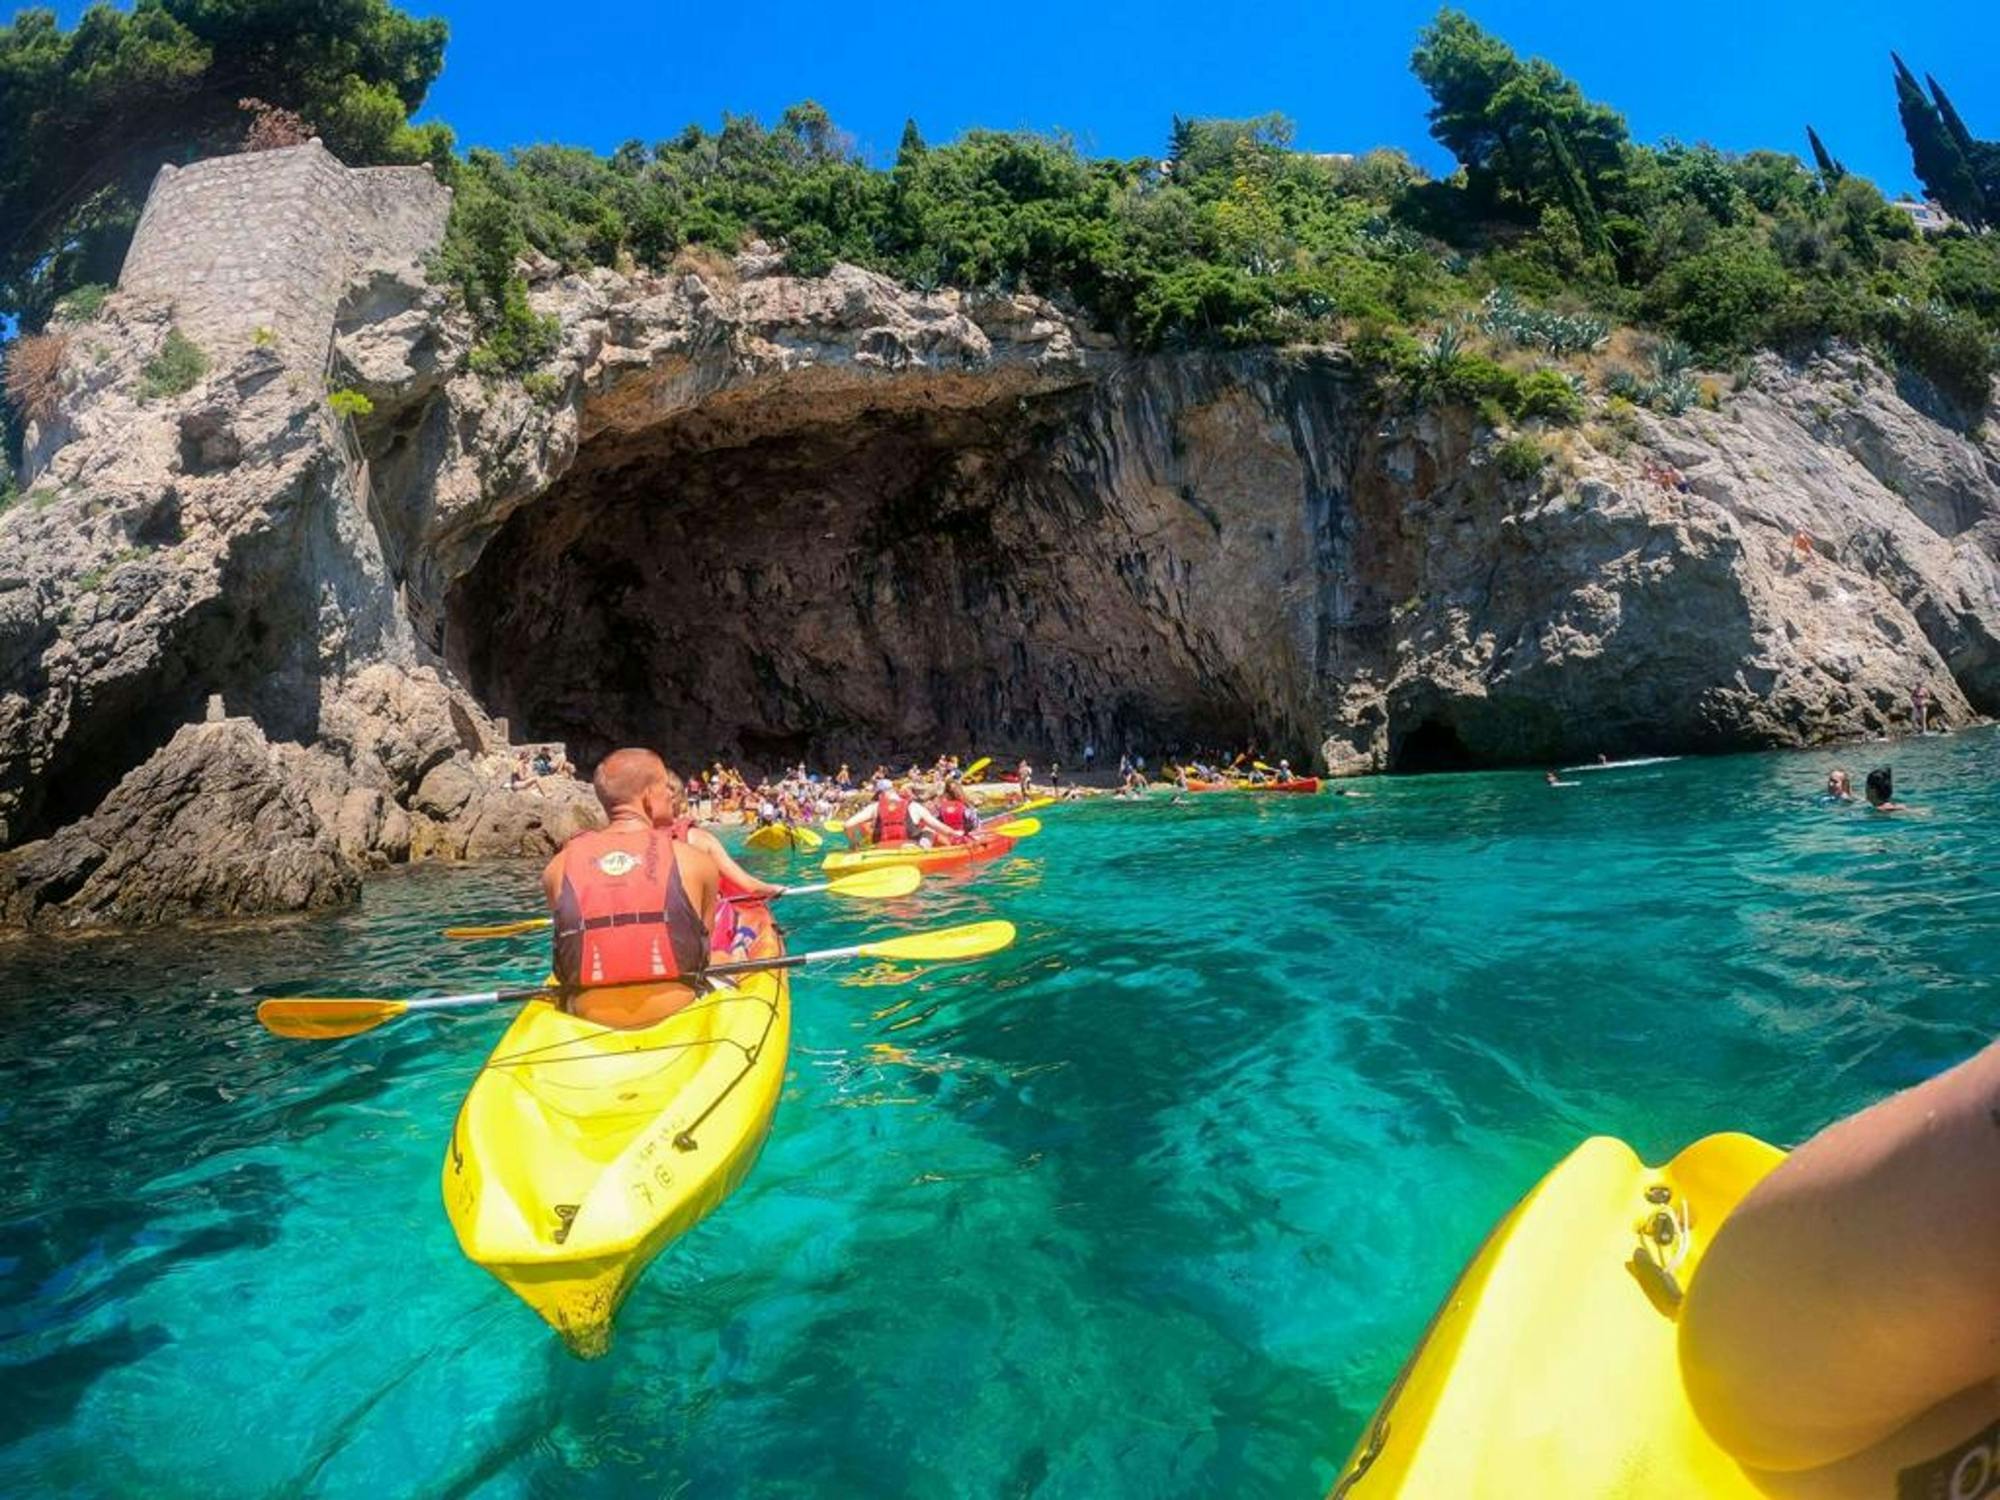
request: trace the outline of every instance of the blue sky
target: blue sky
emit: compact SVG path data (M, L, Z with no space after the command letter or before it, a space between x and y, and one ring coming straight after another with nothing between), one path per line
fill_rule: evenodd
M454 38L431 106L470 142L504 146L554 139L608 148L631 136L655 140L691 120L713 124L725 109L771 118L789 102L816 97L867 151L890 157L906 114L935 142L971 126L1065 128L1090 150L1125 156L1160 151L1172 114L1237 115L1277 109L1297 121L1299 145L1323 151L1399 144L1437 170L1450 164L1425 133L1426 98L1406 67L1417 30L1436 11L1433 3L1125 3L848 7L777 0L751 5L661 5L632 0L569 0L558 6L515 0L437 0L428 8L450 20ZM1802 153L1807 119L1846 164L1895 191L1913 181L1895 112L1888 50L1937 75L1977 134L2000 139L2000 8L1989 0L1939 0L1931 5L1688 0L1657 4L1545 4L1492 0L1464 8L1522 52L1548 56L1594 95L1622 108L1640 140L1672 135L1734 149L1773 146Z
M773 118L787 103L814 97L876 158L891 157L906 114L935 142L973 125L1066 129L1092 152L1129 155L1159 151L1172 114L1239 115L1277 109L1295 119L1302 148L1333 151L1397 144L1437 171L1450 164L1425 133L1425 101L1406 60L1433 3L1269 3L1251 8L1186 2L959 4L856 8L775 0L754 4L661 5L639 0L403 0L406 9L445 16L453 28L446 68L426 113L451 121L463 143L505 147L554 140L608 149L626 138L660 139L692 120L713 126L725 109ZM1977 135L2000 139L2000 9L1990 0L1895 5L1834 0L1681 0L1657 4L1533 4L1522 0L1475 0L1464 8L1524 53L1544 55L1627 115L1636 136L1804 151L1803 124L1810 120L1844 163L1895 192L1913 185L1890 84L1889 49L1938 76Z

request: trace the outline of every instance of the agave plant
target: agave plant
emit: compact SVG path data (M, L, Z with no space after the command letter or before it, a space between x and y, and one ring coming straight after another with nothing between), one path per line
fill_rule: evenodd
M1697 362L1694 352L1689 346L1678 339L1668 338L1653 349L1651 356L1657 379L1663 382L1692 370Z
M1648 391L1648 404L1668 414L1678 416L1699 401L1701 391L1692 377L1683 370L1650 384Z

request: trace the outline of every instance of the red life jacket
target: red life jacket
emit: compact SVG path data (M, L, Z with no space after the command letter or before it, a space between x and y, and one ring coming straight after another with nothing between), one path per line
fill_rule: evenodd
M560 889L554 915L554 973L564 987L583 988L669 980L701 974L707 964L711 937L683 885L672 839L661 830L635 831L604 829L577 835L563 849Z
M877 799L874 839L877 846L907 842L909 835L908 801L899 799L893 801L889 794L883 794Z
M942 801L936 809L939 820L954 831L962 834L968 831L970 823L970 807L965 801L956 799Z

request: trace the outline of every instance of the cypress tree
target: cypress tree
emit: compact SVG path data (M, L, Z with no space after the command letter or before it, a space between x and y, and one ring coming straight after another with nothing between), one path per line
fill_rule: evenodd
M1824 186L1830 187L1847 175L1844 166L1831 156L1813 128L1808 124L1806 130L1812 155Z
M1974 141L1955 108L1933 76L1925 74L1925 82L1945 130L1968 157L1972 154Z
M1987 224L2000 220L2000 142L1981 141L1973 137L1949 98L1934 78L1927 74L1925 80L1946 131L1958 146L1970 166L1983 201Z
M914 118L906 118L899 144L895 165L899 168L913 166L928 150Z
M1977 180L1959 144L1945 126L1935 105L1925 96L1915 78L1899 56L1892 52L1900 116L1911 151L1914 170L1929 196L1947 212L1975 226L1986 222Z

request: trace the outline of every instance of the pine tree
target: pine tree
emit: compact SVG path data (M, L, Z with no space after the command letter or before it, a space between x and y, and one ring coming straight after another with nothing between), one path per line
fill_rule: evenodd
M1845 167L1831 156L1814 129L1809 124L1806 129L1812 155L1824 186L1829 188L1847 175Z
M1892 51L1901 120L1911 151L1914 170L1930 198L1953 216L1976 226L1985 223L1984 206L1975 174L1963 151L1901 58Z
M897 168L913 167L928 149L913 118L906 118L900 141L895 164Z
M1168 159L1178 163L1185 161L1195 144L1196 130L1195 120L1175 114L1172 118L1168 148Z

